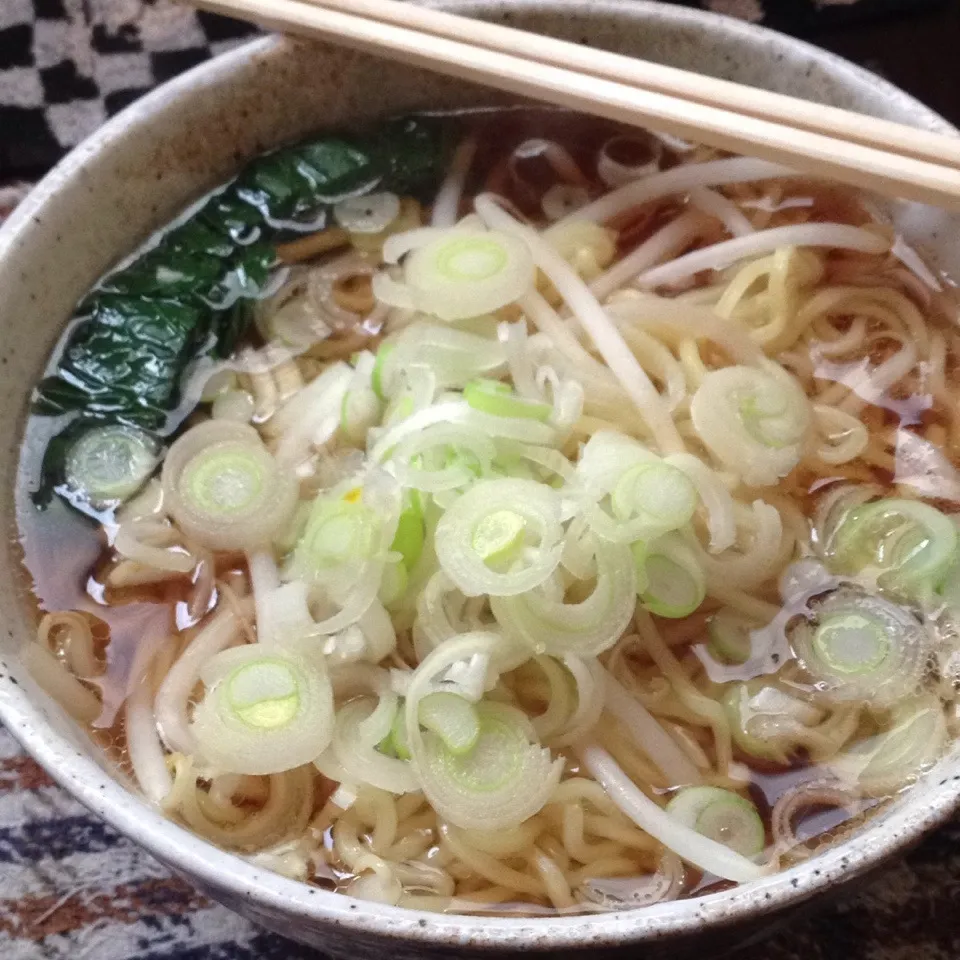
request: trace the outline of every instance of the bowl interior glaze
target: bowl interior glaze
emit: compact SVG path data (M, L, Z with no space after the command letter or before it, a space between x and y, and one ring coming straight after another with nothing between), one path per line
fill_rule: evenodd
M30 392L73 306L100 274L202 193L230 176L246 158L322 127L419 108L500 102L502 98L475 87L322 45L266 38L194 70L130 107L76 150L41 183L0 233L0 404L9 414L0 421L0 490L8 536L0 580L0 718L53 776L86 805L216 899L273 929L338 955L406 957L532 950L569 954L601 948L650 956L730 946L800 903L866 872L944 821L960 803L960 749L852 841L832 848L812 862L730 892L613 915L534 920L435 916L357 901L307 887L259 869L198 839L165 819L118 783L88 739L38 690L18 663L17 650L34 629L16 538L15 511L29 509L29 477L19 469L21 430ZM640 0L510 0L509 4L469 0L441 5L547 33L874 114L933 130L949 130L945 122L905 94L864 70L805 44L724 17ZM960 232L953 217L911 205L897 212L912 238L923 242L948 272L960 277Z

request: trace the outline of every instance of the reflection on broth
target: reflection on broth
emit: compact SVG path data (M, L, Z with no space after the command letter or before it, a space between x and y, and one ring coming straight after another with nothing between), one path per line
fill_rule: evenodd
M956 297L865 196L776 166L558 111L524 109L409 118L358 134L329 135L262 157L88 295L37 394L24 449L37 450L35 508L21 514L21 538L41 617L24 657L39 683L96 736L152 803L205 838L283 874L362 898L436 911L532 915L638 907L726 888L788 867L852 832L938 760L960 728L960 573Z

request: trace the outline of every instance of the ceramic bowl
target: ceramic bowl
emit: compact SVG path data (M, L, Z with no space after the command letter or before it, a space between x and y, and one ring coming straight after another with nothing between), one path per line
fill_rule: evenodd
M6 528L15 531L15 511L27 509L27 478L18 472L22 422L31 388L75 303L100 274L191 201L232 174L247 157L325 126L414 108L474 104L500 99L483 90L329 47L266 38L199 67L131 106L68 156L33 192L0 233L0 405L0 485ZM163 817L120 783L84 734L36 688L18 662L18 650L35 629L16 537L11 535L0 568L0 718L54 778L92 810L214 898L266 926L336 955L409 957L474 955L523 950L570 955L601 950L653 957L708 949L711 956L891 858L946 819L960 803L960 750L951 756L851 841L835 846L804 865L730 891L620 914L524 919L437 916L354 900L282 878L205 843ZM639 0L512 0L504 4L472 0L458 9L512 24L937 130L948 129L943 121L913 99L870 73L806 44L721 16ZM913 207L901 211L913 231L960 277L960 254L951 241L960 231L947 217Z

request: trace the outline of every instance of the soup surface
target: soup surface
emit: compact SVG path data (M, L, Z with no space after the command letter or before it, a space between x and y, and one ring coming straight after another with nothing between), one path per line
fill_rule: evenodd
M23 553L39 608L38 633L23 654L36 679L107 749L147 800L206 839L287 875L363 898L446 912L539 913L614 910L689 896L786 868L850 831L934 764L960 730L960 510L957 299L950 283L929 269L868 196L770 164L555 111L520 109L402 118L371 130L327 135L262 157L103 281L81 303L38 388L27 431L34 504L20 516Z

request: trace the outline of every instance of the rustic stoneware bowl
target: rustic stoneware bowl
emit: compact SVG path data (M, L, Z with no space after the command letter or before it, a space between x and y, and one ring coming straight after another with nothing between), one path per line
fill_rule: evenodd
M332 48L266 39L198 68L135 104L69 155L34 191L0 234L0 408L0 486L5 521L10 532L0 570L0 718L62 785L103 818L213 897L266 926L335 954L358 956L473 955L522 950L569 955L601 949L645 957L708 950L711 957L754 935L813 898L825 895L899 853L960 806L960 750L859 835L799 867L731 891L620 914L530 920L428 915L349 899L284 879L217 849L170 822L118 782L90 742L33 684L18 662L18 650L34 630L15 534L15 511L27 509L25 476L18 476L20 429L32 387L74 303L107 268L204 191L231 175L245 158L324 126L419 107L470 104L495 100L489 92ZM532 29L933 129L946 130L944 122L914 100L873 75L805 44L726 18L640 0L511 0L507 4L470 0L461 9ZM924 241L960 277L960 251L950 245L960 230L943 215L911 207L903 211L913 237Z

